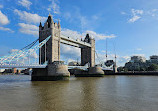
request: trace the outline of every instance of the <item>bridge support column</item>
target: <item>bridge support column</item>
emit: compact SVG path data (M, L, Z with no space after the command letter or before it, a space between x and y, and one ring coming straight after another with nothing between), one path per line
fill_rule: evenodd
M85 38L84 42L90 43L91 45L91 47L85 47L81 48L81 65L83 66L88 63L90 64L90 68L91 67L95 66L95 41L92 37L91 39L88 33Z
M88 35L90 34L87 34L85 38L84 42L90 43L91 45L91 47L85 47L81 48L81 65L83 66L88 63L90 64L90 68L89 66L88 71L76 70L75 75L77 77L100 77L104 76L104 71L100 68L102 67L95 66L95 40Z
M50 64L49 63L47 67L42 69L38 68L35 68L33 69L32 78L31 80L34 81L48 81L63 80L68 80L70 76L70 72L68 70L67 66L63 64L65 63L62 61L54 61L54 62Z
M40 22L39 29L39 42L43 41L45 39L50 35L51 35L51 37L48 41L40 50L39 58L40 64L44 64L47 60L48 64L48 66L46 68L42 69L33 69L32 80L33 81L46 81L59 80L64 79L70 76L70 74L66 65L61 61L59 61L60 59L60 33L61 31L60 22L56 23L53 20L52 16L50 15L49 15L47 20L44 25L44 28Z
M64 66L64 62L62 61L55 61L51 64L48 64L48 76L52 77L52 79L59 80L64 80L67 79L65 80L69 79L70 75L70 71L69 73L68 68L65 64Z

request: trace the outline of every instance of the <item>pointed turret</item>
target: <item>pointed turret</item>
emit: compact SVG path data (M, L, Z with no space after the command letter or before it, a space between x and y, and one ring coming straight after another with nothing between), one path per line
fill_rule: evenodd
M91 36L90 38L89 34L86 34L86 36L84 40L84 42L90 43Z
M40 24L39 27L42 27L42 24L40 20Z
M53 18L51 14L49 13L47 21L48 23L48 28L52 28L54 23L53 20Z
M40 20L39 30L42 30L42 24Z
M49 23L53 23L53 18L51 14L49 13L47 21Z

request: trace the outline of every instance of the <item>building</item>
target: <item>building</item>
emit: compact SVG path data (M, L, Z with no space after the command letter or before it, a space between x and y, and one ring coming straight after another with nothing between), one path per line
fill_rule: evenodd
M146 66L146 58L142 56L132 56L130 61L124 64L126 65L124 67L130 71L138 71L143 70L141 71L145 70Z
M107 60L104 64L109 67L113 65L114 65L115 62L112 60Z
M6 70L4 69L0 69L0 73L4 72Z
M132 56L130 62L134 63L145 62L146 62L146 58L142 56Z
M158 64L158 55L152 55L151 57L150 55L150 60L147 62Z

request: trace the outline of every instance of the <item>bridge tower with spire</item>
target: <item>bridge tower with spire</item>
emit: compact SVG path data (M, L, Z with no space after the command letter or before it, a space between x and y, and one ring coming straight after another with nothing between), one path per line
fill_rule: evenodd
M59 23L55 23L53 20L53 19L52 15L49 14L48 18L43 27L41 22L40 21L39 30L39 42L43 41L45 39L49 36L51 35L51 38L50 39L45 46L41 48L39 52L40 52L39 55L39 64L42 64L47 61L50 63L54 62L55 61L59 61L60 59L60 34L61 30L60 21L57 22Z
M61 40L60 36L61 28L59 19L57 24L55 21L54 23L52 15L49 14L47 21L44 23L44 27L40 21L39 30L39 43L46 39L49 36L51 36L47 43L41 48L39 50L39 64L43 64L47 62L48 64L46 68L42 69L33 69L32 80L32 81L47 80L56 80L61 79L65 77L67 77L66 78L70 76L70 72L69 74L66 64L65 66L61 60L60 62L60 40Z

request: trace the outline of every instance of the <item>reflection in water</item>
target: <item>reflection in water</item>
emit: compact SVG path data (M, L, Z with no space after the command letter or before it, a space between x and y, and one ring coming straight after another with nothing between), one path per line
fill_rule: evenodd
M102 78L93 77L83 78L79 78L71 77L69 81L54 81L30 82L30 76L12 76L8 75L6 76L0 76L0 111L58 111L114 111L157 111L158 107L158 86L157 88L158 80L158 76L106 76Z
M64 94L65 92L68 88L69 81L61 81L57 83L54 81L51 82L32 82L32 89L34 89L34 91L37 95L38 99L38 102L36 108L37 106L38 111L53 110L51 109L56 110L60 109L61 110L65 110L63 109L64 103L64 101L65 97L64 99L65 94ZM60 87L61 85L62 87L62 88Z

